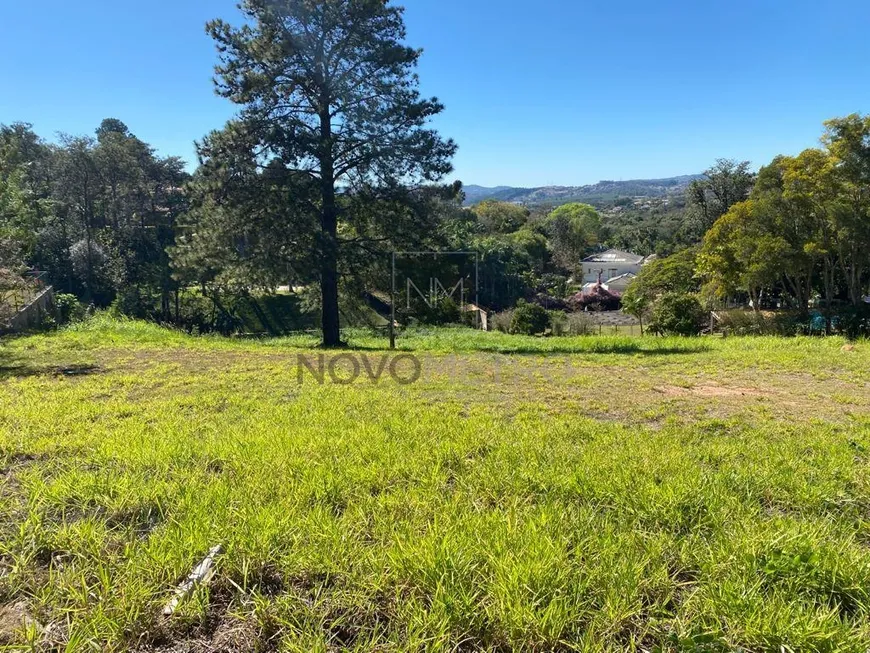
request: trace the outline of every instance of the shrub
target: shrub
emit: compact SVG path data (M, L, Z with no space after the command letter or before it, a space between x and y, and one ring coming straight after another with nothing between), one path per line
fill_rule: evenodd
M653 309L650 331L654 333L666 335L695 336L699 335L703 327L707 314L695 296L691 294L677 293L667 293L658 299Z
M514 310L511 309L494 314L490 318L490 329L506 333L510 333L511 324L513 319Z
M120 289L117 293L109 308L110 315L114 317L125 317L137 319L149 319L153 317L155 302L154 298L148 296L142 293L139 288L133 286Z
M197 292L193 291L182 292L179 303L179 312L174 321L176 327L192 334L210 333L213 329L213 316L216 312L213 301Z
M513 313L511 321L510 330L511 334L534 335L539 335L545 333L551 324L551 317L549 312L542 307L536 304L531 304L521 301L517 306Z
M569 305L567 301L555 296L542 293L536 293L529 301L532 303L538 304L548 310L557 311L564 311L569 310Z
M85 316L85 308L74 294L59 293L54 296L55 305L57 316L57 324L62 325L83 320Z
M421 299L418 299L412 302L412 308L410 312L403 311L406 322L410 322L411 319L415 319L422 324L434 326L441 326L449 324L459 324L462 320L462 316L459 307L452 298L446 297L441 299L432 306Z
M598 325L586 314L581 312L568 314L557 312L552 313L552 334L556 336L566 336L591 335L598 332Z
M717 328L722 330L729 334L741 336L748 335L764 335L793 336L806 329L806 325L802 325L797 314L788 312L775 313L771 312L755 312L743 310L717 312L721 320Z
M849 306L839 312L836 322L836 327L838 331L851 340L870 336L870 305L866 304L856 306Z

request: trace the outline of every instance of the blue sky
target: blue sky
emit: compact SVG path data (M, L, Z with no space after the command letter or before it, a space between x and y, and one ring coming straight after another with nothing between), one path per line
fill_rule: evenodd
M424 94L437 95L448 107L435 125L460 144L455 176L467 183L527 186L592 183L599 180L660 177L699 172L719 157L747 159L760 166L779 153L796 153L817 143L825 118L870 110L870 4L863 0L576 1L572 0L405 0L410 43L425 50L419 73ZM92 133L103 117L117 117L161 152L194 160L193 141L224 122L236 109L213 93L211 74L217 55L202 26L217 15L237 22L238 14L233 0L77 0L18 1L4 3L0 31L0 122L28 121L45 137L57 132Z

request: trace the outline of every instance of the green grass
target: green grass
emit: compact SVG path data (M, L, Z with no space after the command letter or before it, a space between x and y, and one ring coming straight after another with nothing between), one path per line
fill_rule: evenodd
M868 651L870 633L870 343L847 350L840 339L645 339L614 336L540 339L446 329L403 333L398 345L421 359L422 378L413 386L361 378L351 386L297 382L297 355L318 356L313 336L252 341L189 337L139 322L112 322L100 317L63 332L0 341L0 612L22 602L37 625L11 632L0 627L0 644L59 650L315 650L402 651L432 650L731 651ZM217 543L223 544L215 578L166 619L160 610L192 567ZM385 338L360 331L347 334L352 348L375 361L385 354Z

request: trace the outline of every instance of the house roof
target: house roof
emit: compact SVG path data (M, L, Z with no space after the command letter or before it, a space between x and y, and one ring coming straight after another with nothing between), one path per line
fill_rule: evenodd
M615 282L622 281L629 282L637 277L637 275L633 273L629 272L609 279L604 283L611 284Z
M611 249L606 251L597 253L582 260L583 263L614 263L639 264L643 262L644 257L625 251L615 249Z

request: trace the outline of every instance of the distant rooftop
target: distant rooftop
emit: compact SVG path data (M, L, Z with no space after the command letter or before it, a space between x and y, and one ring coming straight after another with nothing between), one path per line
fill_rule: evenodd
M582 260L585 263L614 263L639 264L644 261L644 257L625 251L615 249L611 249L606 251L594 254Z
M609 279L604 284L611 284L618 281L630 281L638 277L633 273L629 272Z

